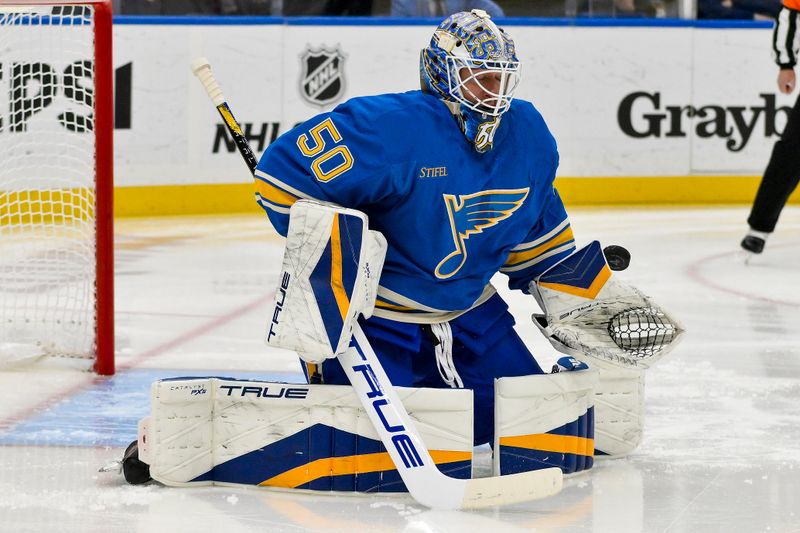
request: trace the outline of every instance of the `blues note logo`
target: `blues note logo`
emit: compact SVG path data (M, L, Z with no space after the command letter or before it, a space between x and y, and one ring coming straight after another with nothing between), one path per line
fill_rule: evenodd
M520 207L528 195L529 188L511 190L489 190L467 195L443 195L450 222L455 250L445 257L437 266L435 272L436 277L440 279L450 278L460 270L466 261L467 257L467 250L466 241L471 235L482 233L484 229L491 227L508 218Z

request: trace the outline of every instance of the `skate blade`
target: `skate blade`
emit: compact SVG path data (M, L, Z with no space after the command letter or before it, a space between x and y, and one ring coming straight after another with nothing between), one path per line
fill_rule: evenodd
M118 474L122 474L122 461L113 461L100 468L98 471L103 473L108 472L114 472Z

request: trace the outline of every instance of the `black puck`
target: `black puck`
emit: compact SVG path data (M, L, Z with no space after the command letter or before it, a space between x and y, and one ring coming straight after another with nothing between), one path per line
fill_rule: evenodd
M629 251L623 247L618 245L609 245L604 248L603 252L607 262L611 270L616 271L624 270L629 267L631 256Z

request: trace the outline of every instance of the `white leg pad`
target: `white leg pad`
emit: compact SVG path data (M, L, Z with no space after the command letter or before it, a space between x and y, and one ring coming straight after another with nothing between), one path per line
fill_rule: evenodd
M598 377L597 371L591 369L551 374L501 378L495 381L495 420L494 475L508 474L558 466L567 474L574 473L591 468L594 454L593 431L593 412L594 392Z
M298 489L371 492L376 491L404 491L405 487L351 386L290 384L233 380L221 378L182 378L155 382L151 389L151 415L140 422L140 459L149 465L152 478L169 486L216 485L254 485ZM397 387L397 391L439 468L450 476L467 479L471 477L473 427L472 392L467 390L404 388Z
M624 368L614 363L592 359L590 365L600 374L595 396L595 448L597 457L624 455L634 450L641 442L644 424L644 370L636 367Z
M344 352L350 345L353 324L361 314L368 319L373 313L379 279L387 247L386 241L382 234L368 229L367 216L358 211L301 200L291 207L285 252L273 309L267 329L266 341L268 345L297 351L305 361L318 362Z

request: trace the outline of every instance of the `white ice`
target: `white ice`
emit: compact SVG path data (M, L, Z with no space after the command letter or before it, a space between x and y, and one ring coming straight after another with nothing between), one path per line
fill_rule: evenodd
M264 376L299 376L299 367L292 353L268 350L261 341L281 258L281 240L261 216L119 219L116 230L116 311L118 375L110 379L47 364L0 372L0 531L9 532L368 531L441 532L457 531L634 532L800 532L800 207L787 208L764 253L745 265L738 244L746 228L746 207L662 209L664 208L571 209L578 245L593 239L627 246L634 258L624 276L682 319L689 332L681 345L647 373L645 439L630 457L597 461L594 470L567 480L564 491L551 499L478 512L439 512L425 509L406 496L351 496L309 495L245 488L167 488L159 485L129 486L118 475L97 473L99 467L121 456L125 442L135 436L135 421L147 412L147 384L158 377L187 375ZM556 356L528 320L534 304L524 294L509 294L500 275L495 281L516 312L518 331L545 363Z

